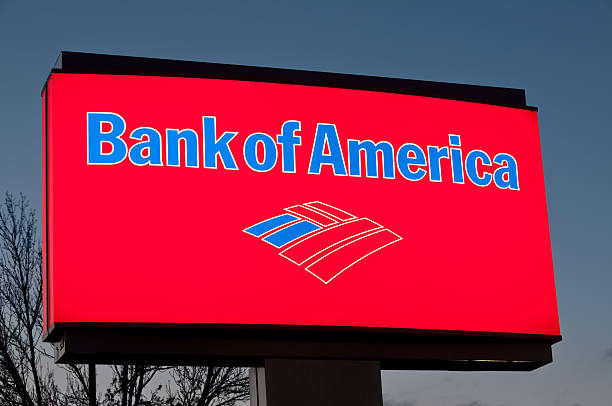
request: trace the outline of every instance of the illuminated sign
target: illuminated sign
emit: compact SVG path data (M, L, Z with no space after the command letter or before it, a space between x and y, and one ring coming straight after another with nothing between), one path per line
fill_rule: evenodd
M261 326L372 329L542 336L555 341L559 330L536 109L521 106L506 106L382 91L213 77L191 77L74 72L59 69L52 72L43 95L46 110L45 211L45 329L50 336L73 325L134 325Z

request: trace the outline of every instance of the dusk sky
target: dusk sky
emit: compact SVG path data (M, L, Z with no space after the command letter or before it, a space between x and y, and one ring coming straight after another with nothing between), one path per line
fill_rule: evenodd
M612 169L612 1L512 1L426 2L303 1L232 1L24 2L0 0L0 192L24 193L38 209L41 205L41 87L61 50L336 72L526 89L527 104L539 107L539 122L562 341L553 347L554 362L533 372L457 372L383 371L383 389L386 406L497 406L501 405L584 406L612 405Z

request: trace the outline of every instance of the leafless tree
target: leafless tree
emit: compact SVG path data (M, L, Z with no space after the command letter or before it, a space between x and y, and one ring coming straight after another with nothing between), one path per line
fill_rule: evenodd
M244 368L226 367L175 367L170 372L175 388L174 392L170 386L167 388L169 404L176 406L233 406L240 401L247 401L249 396L248 373Z
M57 397L56 389L51 372L43 368L42 353L39 345L42 334L42 248L37 237L36 216L23 195L16 199L8 192L0 206L0 397L5 404L36 405L50 405Z
M87 405L90 393L86 384L87 378L82 369L75 365L66 366L68 384L65 390L60 390L55 381L50 362L51 355L45 352L45 347L41 344L42 334L42 249L37 233L37 219L35 211L29 207L27 199L22 195L17 198L7 192L0 204L0 404L7 405L50 406L62 405L73 406ZM84 382L85 385L75 384Z
M69 364L62 367L66 372L66 385L62 393L64 401L68 406L86 406L90 404L90 397L93 397L95 402L97 399L96 388L91 388L89 385L89 375L88 366L85 365Z
M166 400L158 395L161 389L160 385L148 392L148 397L145 390L157 373L169 368L165 367L141 365L115 365L110 368L114 374L110 385L106 391L104 402L109 405L131 406L148 405L158 405L167 404Z

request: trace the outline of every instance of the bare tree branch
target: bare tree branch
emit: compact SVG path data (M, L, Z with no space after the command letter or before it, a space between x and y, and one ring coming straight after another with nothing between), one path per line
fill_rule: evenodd
M249 393L247 372L244 368L226 367L198 367L177 367L172 369L170 374L176 387L175 393L170 387L167 388L168 398L171 404L177 406L234 406L237 402L248 400Z
M0 365L18 393L21 403L25 405L43 405L43 391L49 392L49 380L40 376L41 359L37 348L42 332L41 314L42 310L42 249L36 235L36 219L34 210L30 209L27 201L22 194L17 200L12 195L7 193L0 207Z

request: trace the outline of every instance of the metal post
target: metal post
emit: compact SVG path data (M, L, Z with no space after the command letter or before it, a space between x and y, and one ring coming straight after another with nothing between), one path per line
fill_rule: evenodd
M96 383L96 368L94 363L90 363L89 366L89 406L97 406Z
M382 388L379 361L320 360L303 360L265 359L263 367L252 368L250 373L251 393L251 406L338 406L342 405L361 406L382 406Z

